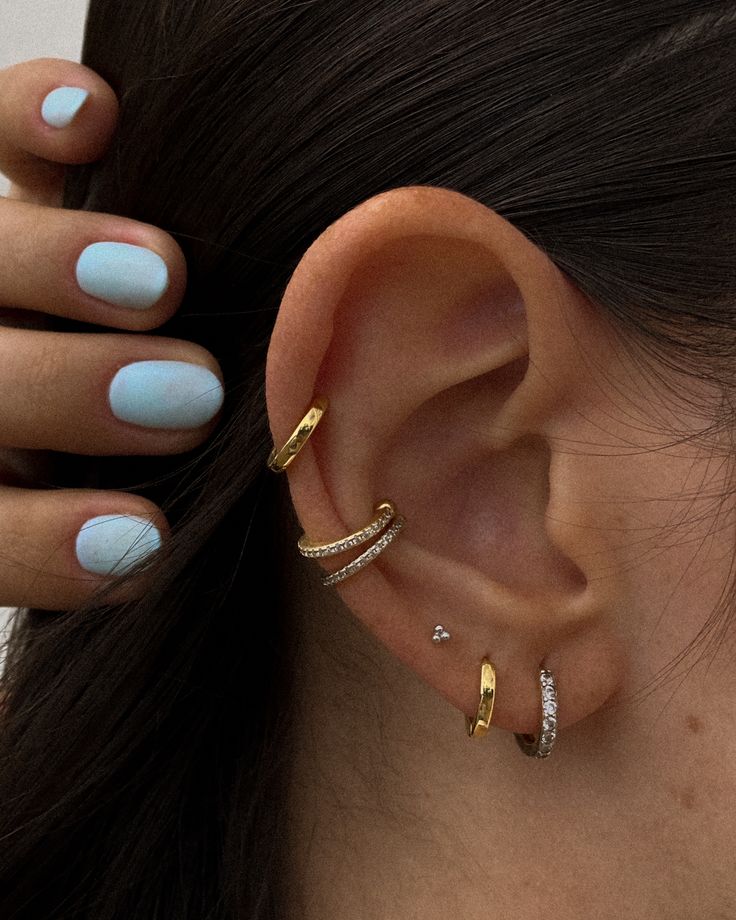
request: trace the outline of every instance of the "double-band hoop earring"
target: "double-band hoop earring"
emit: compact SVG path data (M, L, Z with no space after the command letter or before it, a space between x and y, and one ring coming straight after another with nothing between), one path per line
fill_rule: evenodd
M551 753L556 740L557 732L557 718L558 704L556 683L552 672L547 669L540 669L539 678L541 694L542 710L541 722L538 735L515 733L516 740L524 754L539 759L548 757Z
M496 691L496 671L494 666L487 658L483 658L481 666L480 698L477 712L474 719L466 715L466 727L469 737L482 737L487 734L491 722Z
M322 585L331 586L340 583L364 568L369 564L394 541L405 524L405 520L397 511L393 503L386 500L376 505L373 519L363 528L336 541L325 543L315 543L309 540L304 533L298 542L299 553L307 558L324 558L343 553L367 542L376 537L375 542L355 559L334 573L322 577Z
M316 399L300 423L282 448L274 447L267 461L267 465L270 470L277 473L283 472L289 467L313 433L321 420L329 405L327 398L323 397Z

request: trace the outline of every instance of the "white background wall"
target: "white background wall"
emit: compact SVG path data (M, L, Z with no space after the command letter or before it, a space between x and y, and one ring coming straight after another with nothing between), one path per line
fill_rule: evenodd
M59 57L78 60L81 52L83 30L88 0L0 0L0 69L12 64L38 57ZM7 184L0 176L0 195L6 191ZM121 2L134 2L134 0L121 0Z
M88 0L0 0L0 69L22 61L38 57L59 57L78 60L80 55L84 23ZM8 189L4 178L0 175L0 196ZM0 631L5 621L5 614L0 607Z

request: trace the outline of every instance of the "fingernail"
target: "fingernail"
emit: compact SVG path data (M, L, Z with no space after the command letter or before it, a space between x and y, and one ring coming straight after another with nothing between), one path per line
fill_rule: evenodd
M81 88L64 86L54 90L47 95L43 102L41 111L44 121L50 126L56 128L64 128L70 125L90 95L89 91Z
M121 420L148 427L165 429L196 428L210 421L221 409L224 399L223 387L216 375L203 366L172 360L153 360L133 363L122 368L115 376L111 384L109 394L110 405L115 416Z
M77 263L76 274L78 284L85 293L115 305L136 309L147 309L159 301L169 287L169 275L166 263L158 254L149 249L129 244L113 242L100 242L89 245L82 253Z
M88 520L82 527L76 539L76 555L81 566L89 572L100 575L123 574L129 571L161 547L162 541L160 532L148 519L125 515L103 515Z

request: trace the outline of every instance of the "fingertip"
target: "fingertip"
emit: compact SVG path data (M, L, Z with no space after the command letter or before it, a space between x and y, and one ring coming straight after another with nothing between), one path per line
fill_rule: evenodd
M38 146L30 151L36 155L52 161L69 165L93 162L103 155L116 128L119 112L118 100L112 88L98 75L83 65L61 61L49 60L40 70L43 74L33 93L35 127L38 133Z
M100 507L79 516L74 542L74 555L76 564L85 576L91 575L106 582L123 580L119 587L120 596L126 598L137 596L146 583L147 564L159 558L171 535L171 528L162 510L146 499L139 497L121 502L110 495L105 503L110 508Z
M99 158L107 147L117 124L119 108L115 92L101 77L84 65L59 59L45 58L16 65L0 72L0 134L4 139L3 146L17 154L19 150L43 160L69 165L91 162Z
M165 231L152 225L127 218L87 212L83 216L64 214L70 230L66 237L77 241L68 254L69 278L73 275L76 283L73 303L79 306L78 287L91 298L89 303L105 303L99 318L86 316L87 321L138 331L156 329L173 317L181 305L187 286L187 263L185 255L177 241ZM128 289L128 296L145 297L145 302L138 302L132 310L118 290L115 294L112 274L117 276L118 282Z

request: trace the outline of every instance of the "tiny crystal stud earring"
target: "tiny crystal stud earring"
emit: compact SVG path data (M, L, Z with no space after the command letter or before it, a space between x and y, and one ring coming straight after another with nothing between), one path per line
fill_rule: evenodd
M436 644L446 641L450 640L451 634L441 625L437 625L434 630L432 641Z

